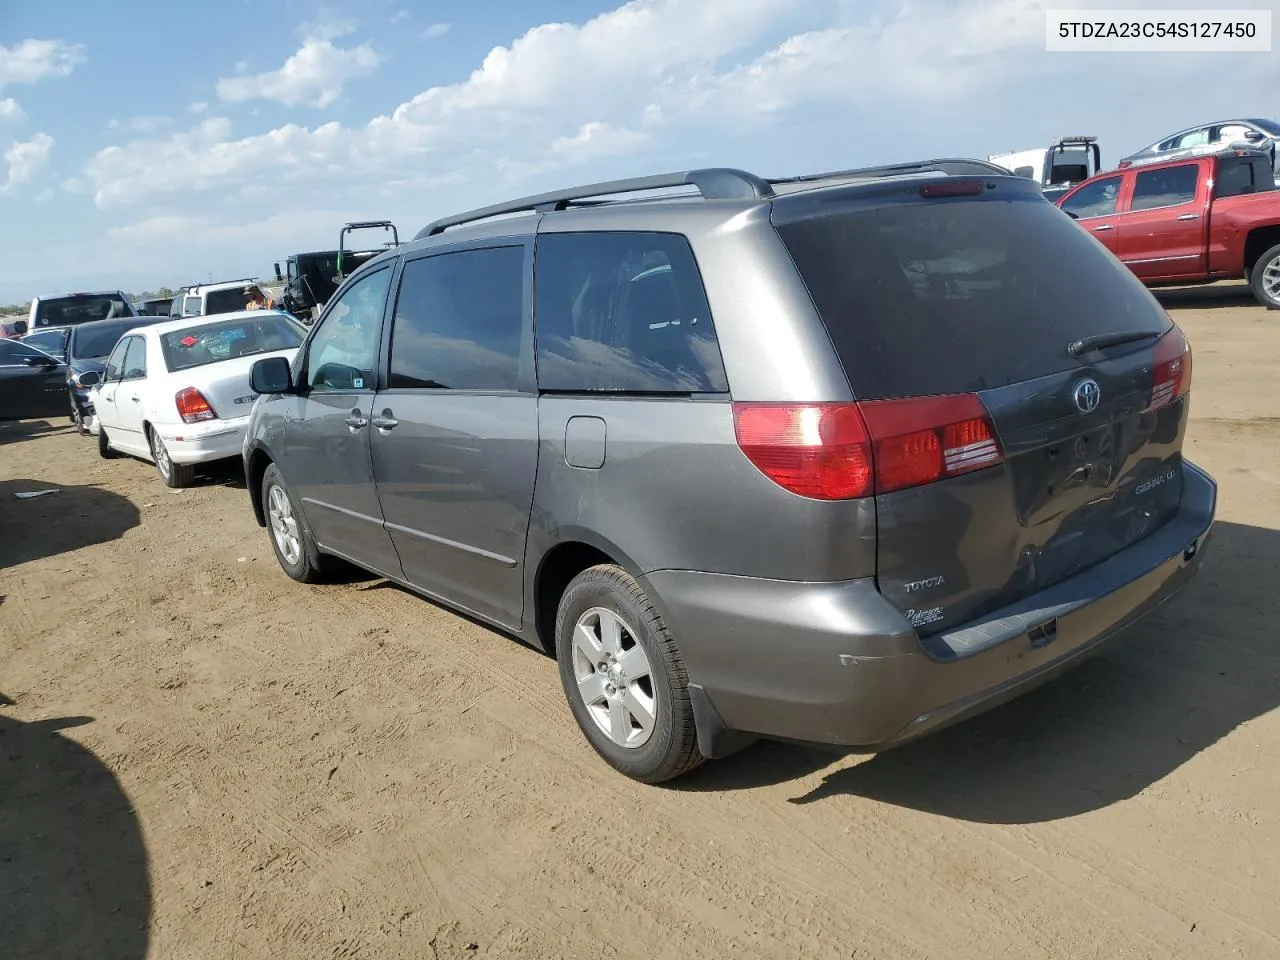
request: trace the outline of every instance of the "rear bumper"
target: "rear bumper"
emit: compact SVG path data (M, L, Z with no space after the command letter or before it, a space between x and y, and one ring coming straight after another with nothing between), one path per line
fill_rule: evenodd
M1198 569L1216 508L1216 483L1188 462L1180 513L1149 537L1087 571L987 617L922 641L899 612L880 596L873 580L817 583L766 580L682 571L658 571L644 578L680 644L693 688L701 749L709 757L728 752L738 733L875 751L895 746L1000 704L1064 672L1173 595Z
M167 424L159 431L172 461L178 464L194 464L241 456L244 437L250 418L246 416L232 420L218 420L195 424Z

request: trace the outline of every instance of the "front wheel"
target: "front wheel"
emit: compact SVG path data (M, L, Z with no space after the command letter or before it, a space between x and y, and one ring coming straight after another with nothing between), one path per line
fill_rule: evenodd
M1250 287L1258 302L1269 309L1280 309L1280 245L1276 245L1266 251L1254 265L1250 275Z
M106 429L99 421L98 446L98 451L102 459L113 459L117 457L117 452L110 446Z
M572 581L561 599L556 620L556 649L562 685L576 722L597 753L616 770L640 782L657 783L672 779L697 767L704 760L698 748L685 666L661 616L635 580L616 565L603 565L589 568Z
M149 432L150 444L153 460L162 479L166 485L172 488L180 488L190 486L195 480L195 467L191 465L176 464L172 460L162 439L153 427Z
M267 466L262 479L261 498L274 552L281 567L289 577L303 583L316 583L324 578L326 567L312 538L300 509L287 487L277 466L273 463Z

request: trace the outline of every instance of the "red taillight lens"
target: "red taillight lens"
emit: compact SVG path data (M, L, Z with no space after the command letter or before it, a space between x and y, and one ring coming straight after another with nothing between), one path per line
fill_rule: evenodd
M856 404L766 404L734 403L735 429L739 446L750 461L771 480L793 493L814 499L829 500L852 499L873 493L871 457L865 425Z
M1189 391L1192 365L1192 357L1189 343L1180 329L1175 326L1156 343L1154 349L1155 365L1153 375L1152 397L1148 410L1155 410L1173 403Z
M188 387L177 393L175 397L176 406L181 419L186 423L192 423L214 419L216 416L209 403L199 390L193 387Z
M904 489L998 465L1004 457L987 411L976 395L947 396L841 404L734 404L735 427L739 446L754 465L777 484L798 495L825 500L851 499Z
M1003 461L1003 454L988 413L977 395L964 394L944 396L867 402L860 404L873 444L876 492L882 494L955 476L996 465Z

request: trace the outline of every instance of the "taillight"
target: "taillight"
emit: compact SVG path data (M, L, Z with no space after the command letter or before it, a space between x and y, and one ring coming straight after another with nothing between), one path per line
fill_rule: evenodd
M739 448L758 469L781 487L801 496L823 500L853 499L869 495L873 490L872 468L867 432L857 405L850 403L820 404L764 404L734 403L735 429Z
M1190 346L1181 330L1175 326L1155 344L1152 395L1147 411L1155 410L1173 403L1189 391L1191 375L1192 361Z
M199 390L193 387L188 387L177 393L175 397L176 407L181 418L186 424L215 419L216 416L209 403Z
M904 489L990 467L1003 462L1003 453L987 410L975 394L836 404L734 404L737 443L751 462L774 482L797 495L826 500L851 499Z
M860 406L873 442L876 493L886 493L960 475L999 464L1003 461L1003 454L990 418L980 399L973 393L943 396L864 402Z

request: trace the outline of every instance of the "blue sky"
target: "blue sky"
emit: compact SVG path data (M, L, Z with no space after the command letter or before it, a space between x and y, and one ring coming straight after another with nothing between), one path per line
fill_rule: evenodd
M1276 116L1280 74L1276 54L1046 54L1043 8L1105 7L1105 0L898 0L520 0L346 0L338 5L305 0L224 0L220 5L128 0L0 0L0 304L65 290L116 286L132 291L222 277L264 276L291 251L333 247L343 220L391 218L408 237L435 215L555 186L699 165L732 165L776 175L938 155L980 155L1041 144L1064 132L1097 134L1107 162L1181 127L1230 115ZM1127 0L1115 8L1213 5ZM1280 0L1253 1L1249 6L1278 9Z

